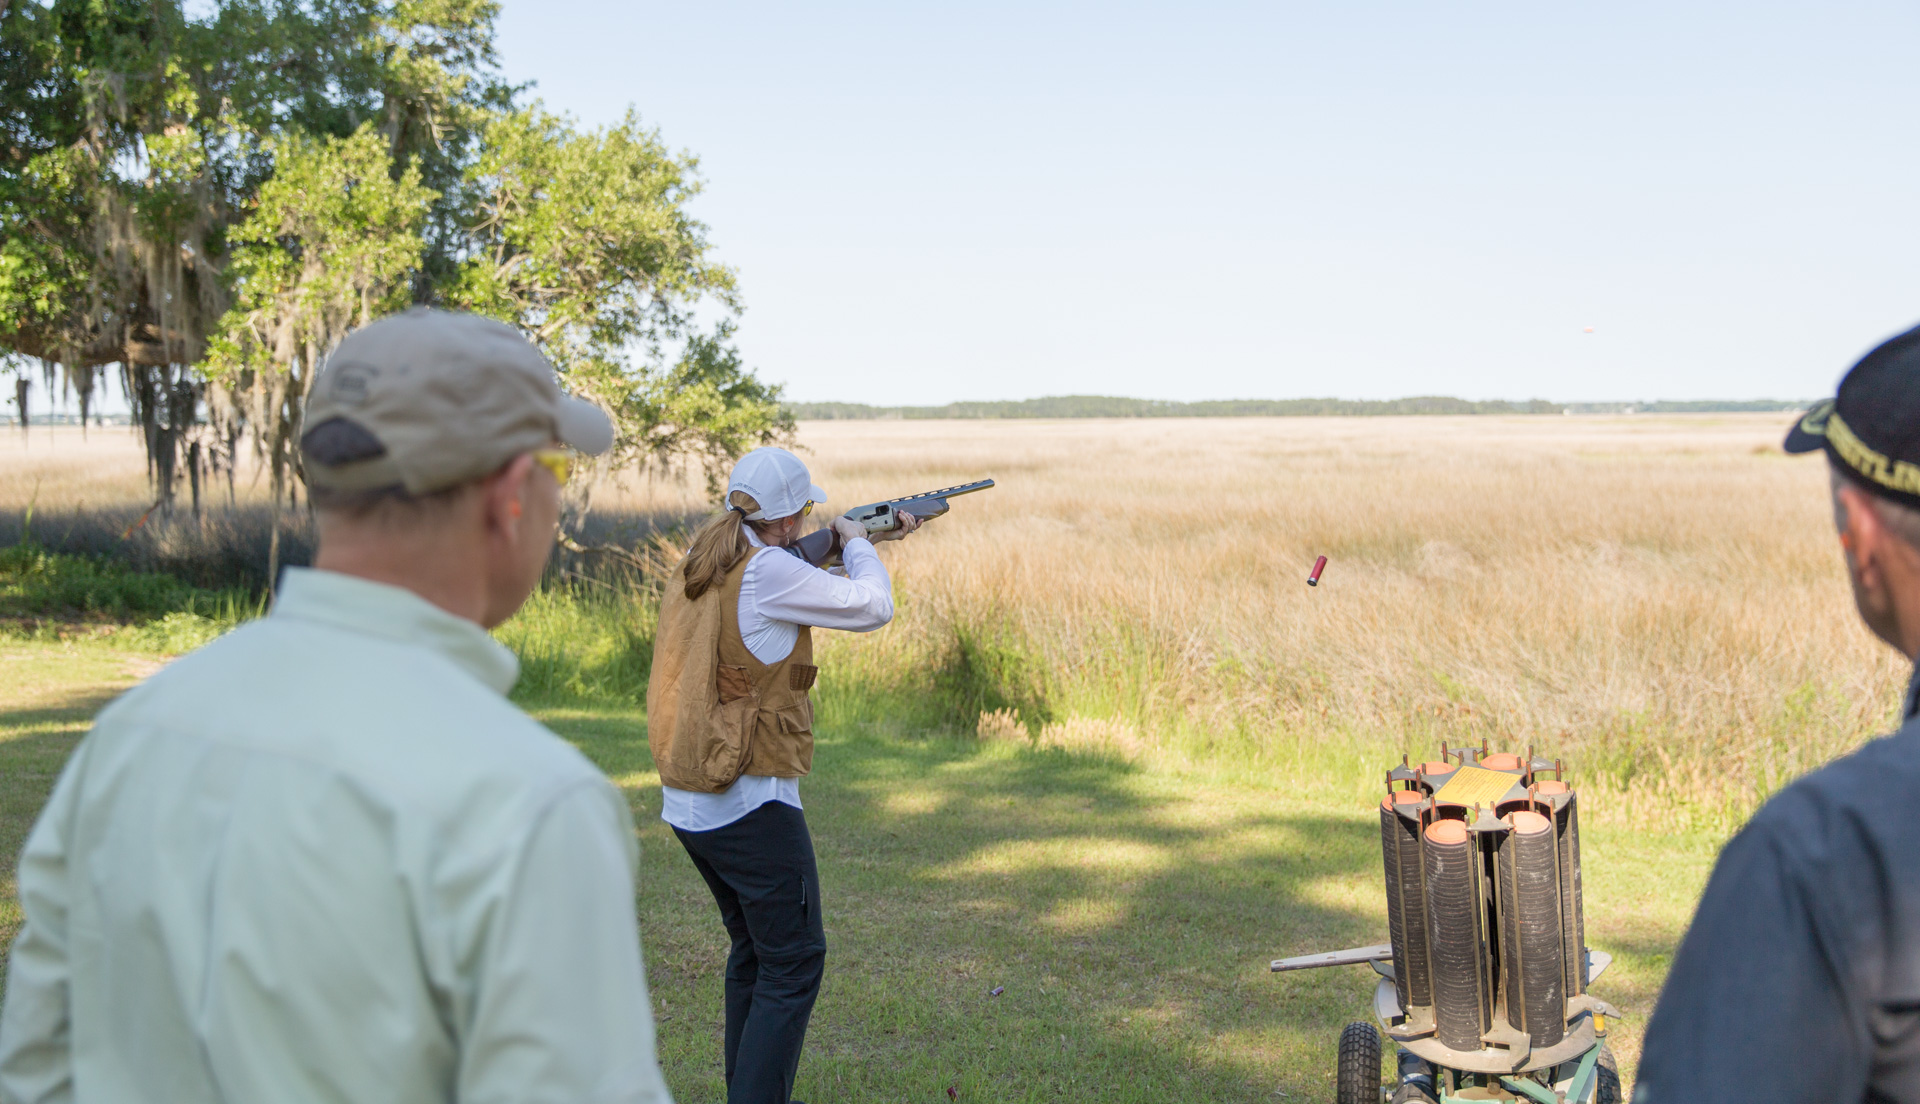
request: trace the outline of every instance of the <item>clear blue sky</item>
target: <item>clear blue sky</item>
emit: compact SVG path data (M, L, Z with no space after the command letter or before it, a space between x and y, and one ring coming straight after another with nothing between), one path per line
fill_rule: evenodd
M1460 4L681 3L506 0L498 34L504 68L552 107L598 126L634 105L672 146L699 155L709 190L695 202L723 261L738 268L747 306L738 338L750 364L796 399L918 404L1087 392L1181 399L1302 396L1605 399L1820 396L1866 346L1920 319L1920 12L1908 4Z
M505 68L553 106L597 125L635 104L672 146L699 154L710 188L696 203L722 259L738 268L747 306L738 338L750 363L796 398L918 403L1084 392L1175 398L1408 395L1576 399L1804 397L1828 393L1843 367L1873 342L1920 319L1920 13L1909 4L1185 4L615 3L597 0L506 0L499 34Z
M910 404L1089 392L1175 399L1432 394L1570 400L1820 397L1866 347L1920 320L1920 10L1908 4L1166 4L784 4L505 0L498 34L505 70L556 109L600 126L635 106L672 146L700 155L709 190L695 202L722 259L738 269L747 306L738 338L750 364L797 399Z

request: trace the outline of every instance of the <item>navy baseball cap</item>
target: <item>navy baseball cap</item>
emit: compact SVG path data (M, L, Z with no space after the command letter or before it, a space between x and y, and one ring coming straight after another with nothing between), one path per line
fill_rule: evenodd
M1865 355L1844 375L1835 397L1813 405L1790 430L1782 446L1789 454L1824 450L1839 471L1866 490L1920 510L1920 326L1885 341Z

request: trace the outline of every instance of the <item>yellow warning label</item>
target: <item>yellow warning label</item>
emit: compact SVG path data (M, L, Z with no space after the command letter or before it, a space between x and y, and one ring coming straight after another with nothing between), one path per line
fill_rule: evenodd
M1476 804L1490 806L1499 801L1520 780L1518 776L1468 765L1458 770L1453 776L1435 795L1435 800L1468 806Z

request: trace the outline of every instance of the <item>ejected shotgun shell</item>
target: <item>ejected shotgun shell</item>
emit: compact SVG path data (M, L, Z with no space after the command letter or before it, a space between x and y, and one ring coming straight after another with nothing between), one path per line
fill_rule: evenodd
M1317 586L1319 580L1323 570L1327 563L1327 558L1324 554L1317 558L1309 575L1307 581L1310 586Z

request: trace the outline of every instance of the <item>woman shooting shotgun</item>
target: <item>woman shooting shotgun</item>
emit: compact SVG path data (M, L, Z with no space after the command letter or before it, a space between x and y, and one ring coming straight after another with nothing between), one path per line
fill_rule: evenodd
M742 457L731 472L724 512L702 527L665 589L649 687L649 739L663 785L663 815L713 893L732 944L725 975L724 1067L729 1104L789 1104L809 1016L821 984L825 947L816 862L798 791L798 777L809 773L813 749L810 689L816 677L810 633L816 627L872 632L892 618L891 581L871 542L900 539L917 529L921 520L904 511L895 530L875 534L843 516L832 523L846 577L819 570L786 551L796 542L801 521L825 496L798 458L782 448L760 448Z

